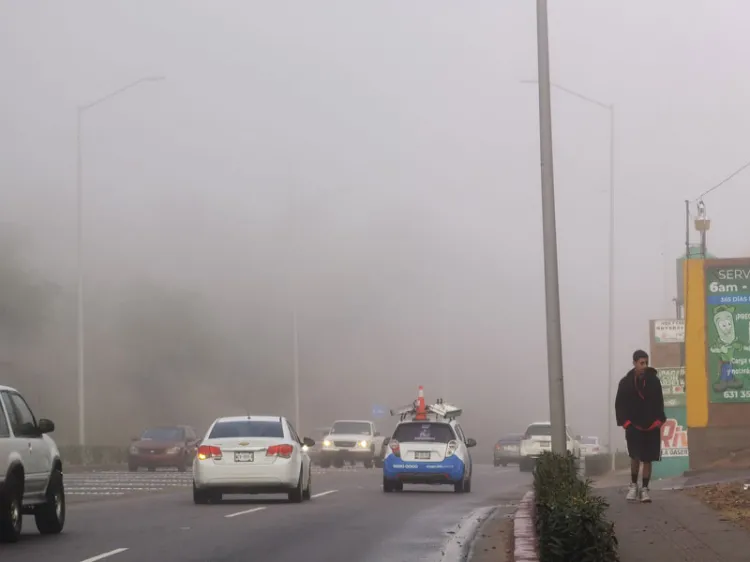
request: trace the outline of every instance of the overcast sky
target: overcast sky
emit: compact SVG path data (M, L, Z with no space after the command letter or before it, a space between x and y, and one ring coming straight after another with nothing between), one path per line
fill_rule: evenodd
M35 241L35 263L47 276L71 287L75 278L76 108L142 77L163 76L166 80L144 84L83 113L83 177L87 284L102 298L124 281L144 278L199 290L221 310L223 306L253 306L285 327L297 294L303 371L310 381L390 381L358 402L361 409L378 400L394 406L412 399L415 384L439 386L446 375L452 397L494 410L481 419L502 429L547 417L546 372L537 88L520 81L537 78L535 5L530 1L200 1L178 0L62 1L0 0L0 219L24 228ZM551 75L554 82L615 107L616 273L616 358L619 376L629 368L632 350L648 346L648 320L673 314L675 257L684 249L684 199L693 199L750 160L748 94L750 79L742 72L750 46L747 28L750 6L741 0L550 0ZM560 278L568 417L574 425L597 433L606 416L609 189L609 117L607 111L557 90L552 96ZM705 198L712 225L708 247L721 257L747 256L746 205L750 205L750 170Z

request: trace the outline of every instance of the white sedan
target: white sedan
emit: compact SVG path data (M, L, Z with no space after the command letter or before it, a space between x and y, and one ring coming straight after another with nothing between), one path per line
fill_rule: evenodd
M308 438L300 439L293 427L286 418L277 416L222 417L214 421L200 445L193 463L193 497L196 504L219 502L225 494L288 494L289 501L297 503L311 499L311 461L305 449L314 446L314 441Z

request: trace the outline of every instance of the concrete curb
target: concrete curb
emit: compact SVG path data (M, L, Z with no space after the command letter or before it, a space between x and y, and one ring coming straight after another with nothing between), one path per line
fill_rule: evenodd
M452 538L445 544L440 562L465 562L470 558L476 538L481 527L495 512L498 508L494 506L477 509L473 511L463 518L460 523L456 526Z
M535 497L533 491L528 491L523 497L521 501L514 517L514 551L513 558L515 562L538 562L539 560L537 549L537 540L535 524Z

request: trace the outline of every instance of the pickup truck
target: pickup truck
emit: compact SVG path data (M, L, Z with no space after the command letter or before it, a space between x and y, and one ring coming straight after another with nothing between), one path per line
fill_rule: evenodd
M63 529L66 515L62 465L59 451L54 441L48 434L54 431L54 423L47 419L36 419L26 401L15 389L0 385L0 542L17 542L21 536L23 515L33 515L38 531L43 534L59 534Z
M328 433L323 440L319 455L320 464L322 468L334 467L341 468L347 462L355 464L361 461L366 469L375 466L382 467L383 455L383 438L372 421L364 420L339 420L333 423Z

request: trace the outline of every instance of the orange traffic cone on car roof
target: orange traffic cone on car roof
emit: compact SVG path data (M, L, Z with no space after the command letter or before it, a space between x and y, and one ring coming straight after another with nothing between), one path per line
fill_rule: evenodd
M416 411L415 420L427 420L427 415L424 394L423 386L420 385L418 391L417 407Z

